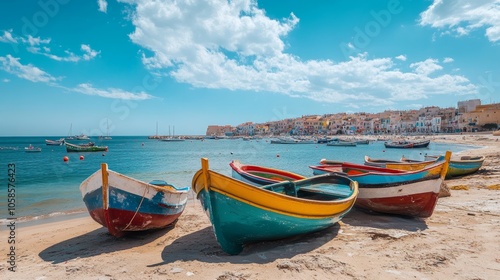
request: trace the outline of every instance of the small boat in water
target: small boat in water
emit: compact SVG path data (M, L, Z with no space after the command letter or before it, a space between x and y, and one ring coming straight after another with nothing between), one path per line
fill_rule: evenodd
M339 140L335 141L331 141L327 143L327 146L345 146L350 147L357 146L357 142L353 141L344 141Z
M385 142L384 144L386 148L425 148L429 146L430 142L430 140L416 141L409 141L403 140L401 141L397 141Z
M75 140L90 140L90 138L88 136L84 134L79 134L81 135L76 135L75 138Z
M282 137L282 138L274 139L273 139L269 142L272 144L315 144L318 142L315 140L303 138L284 137Z
M202 162L202 168L193 176L192 187L195 192L212 224L216 238L222 249L229 254L238 254L242 251L245 244L256 242L280 239L321 230L331 226L339 221L352 208L358 194L357 183L344 176L336 174L329 174L296 181L286 181L261 187L257 187L210 170L208 164L208 160L204 158Z
M189 187L178 188L161 180L156 180L149 183L143 182L113 171L108 169L107 164L103 163L100 169L83 181L80 186L80 190L85 204L91 217L98 223L102 225L108 229L109 233L117 237L121 237L126 231L140 231L164 228L174 223L183 212L188 198Z
M51 146L60 146L64 144L65 140L64 138L60 138L59 140L52 140L46 139L45 141L46 145Z
M30 153L36 153L41 152L41 148L39 147L35 147L30 144L29 146L24 148L25 152Z
M90 142L86 144L78 145L65 142L67 152L93 152L108 151L108 147L106 146L95 146L93 142Z

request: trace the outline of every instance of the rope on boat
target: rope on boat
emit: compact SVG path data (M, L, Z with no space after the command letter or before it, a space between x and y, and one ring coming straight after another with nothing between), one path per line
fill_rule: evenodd
M141 206L144 200L146 192L148 188L146 185L145 188L143 195L139 204L133 216L130 221L127 225L122 231L125 231L131 224L137 214L138 213Z

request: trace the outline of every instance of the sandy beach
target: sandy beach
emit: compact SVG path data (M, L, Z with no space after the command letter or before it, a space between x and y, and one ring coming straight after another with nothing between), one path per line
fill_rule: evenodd
M461 178L446 180L451 196L440 198L432 217L425 219L420 219L369 213L354 209L336 225L323 231L290 239L248 245L240 255L232 256L223 252L216 241L209 221L198 201L191 200L175 226L152 232L130 234L123 238L118 239L108 234L107 230L92 220L86 213L68 218L15 226L15 272L10 271L8 238L9 230L2 229L0 273L0 279L216 279L221 280L240 279L498 279L500 272L500 154L500 136L495 136L491 134L425 136L436 142L458 143L482 146L482 148L465 151L462 155L485 155L486 159L482 167L477 173Z

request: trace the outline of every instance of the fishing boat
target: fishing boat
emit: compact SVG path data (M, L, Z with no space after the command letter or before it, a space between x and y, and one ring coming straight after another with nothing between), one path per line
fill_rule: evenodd
M446 174L446 178L450 178L455 177L469 175L474 173L478 171L481 167L485 159L485 156L462 156L455 158L451 158L449 164L448 169ZM424 160L434 160L440 156L434 156L426 155ZM408 160L407 158L402 160Z
M221 174L209 169L208 159L202 158L202 168L193 176L192 187L195 192L211 222L217 240L223 251L233 255L238 254L242 251L245 244L256 242L280 239L321 230L331 226L339 221L352 208L358 194L357 183L344 176L336 174L329 174L296 181L286 181L261 187L257 187Z
M64 144L65 140L64 138L60 138L59 140L52 140L46 139L45 141L46 145L51 146L60 146Z
M290 172L277 169L253 165L245 165L241 164L238 160L234 160L229 164L232 169L232 177L236 179L240 180L253 185L260 186L276 183L284 181L293 181L307 178L301 175Z
M95 152L108 151L108 147L106 146L96 146L91 142L90 142L86 144L78 145L65 142L66 150L68 152Z
M24 148L25 152L30 153L36 153L41 152L42 149L39 147L35 147L30 144L29 146Z
M327 146L346 146L348 147L357 146L357 143L353 141L332 141L327 143Z
M108 169L107 163L103 163L100 170L98 170L82 182L80 186L80 190L85 204L91 217L98 223L107 228L109 233L119 238L129 231L140 231L163 228L173 224L184 210L188 199L189 186L184 188L178 188L161 180L156 180L149 183L143 182Z
M355 144L362 145L366 145L370 143L370 140L366 139L356 139L353 141L357 143Z
M375 159L365 155L364 160L364 164L369 166L373 166L391 169L395 169L408 171L419 170L437 161L438 159L437 157L430 160L424 161L405 161L403 156L400 161L396 160Z
M272 144L316 144L317 142L316 140L310 139L304 139L289 137L281 137L283 138L273 139L269 142Z
M451 152L447 152L445 158L423 168L415 171L407 171L375 167L350 163L345 163L336 164L331 166L327 165L311 166L314 174L326 173L330 172L337 171L339 167L353 180L358 182L359 186L359 195L356 201L356 206L365 209L377 212L424 218L431 216L434 210L445 175L447 170Z
M430 142L430 140L416 141L409 141L403 140L401 141L397 141L385 142L384 144L386 148L425 148L429 146Z

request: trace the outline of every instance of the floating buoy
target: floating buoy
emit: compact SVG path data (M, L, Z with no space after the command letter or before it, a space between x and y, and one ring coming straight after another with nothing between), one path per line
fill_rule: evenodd
M385 150L382 151L385 152Z
M277 153L276 157L280 157L279 153L278 155Z
M142 146L144 146L144 143L142 143Z
M105 156L105 153L102 153L102 156Z
M78 158L81 160L85 159L84 158L84 156L82 155Z
M69 161L69 159L66 155L65 157L64 155L63 160L65 162Z

